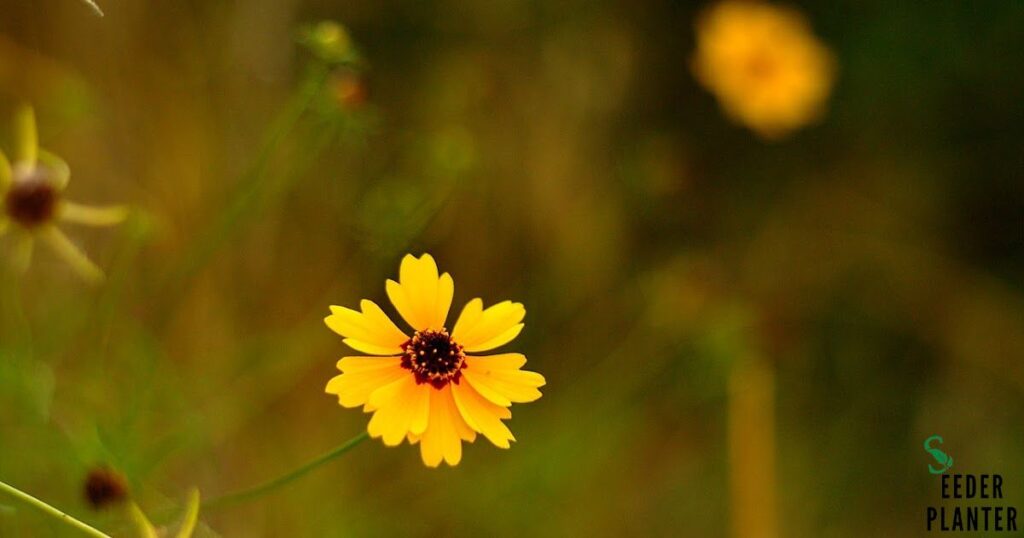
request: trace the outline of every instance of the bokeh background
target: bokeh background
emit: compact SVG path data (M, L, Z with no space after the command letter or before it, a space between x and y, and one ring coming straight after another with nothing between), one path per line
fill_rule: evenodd
M75 0L0 0L0 115L27 99L37 106L43 145L63 156L73 168L69 197L82 202L130 204L134 215L116 231L65 228L108 272L107 283L92 288L42 248L23 277L4 267L0 337L0 478L116 535L128 535L122 515L90 512L80 492L86 471L101 463L125 473L142 508L166 522L193 485L209 498L276 476L360 432L369 418L322 392L338 358L351 352L321 323L329 304L354 305L364 296L385 305L384 285L405 253L431 252L456 281L456 301L517 299L527 306L526 330L514 344L549 381L541 401L516 408L510 425L519 442L505 452L479 439L456 468L425 469L414 447L386 448L374 440L283 490L249 503L203 514L201 536L780 536L839 537L924 535L925 506L941 504L922 441L939 433L959 472L1002 472L1008 505L1024 506L1024 25L1022 2L793 2L837 60L837 81L821 120L781 140L767 141L731 121L693 75L694 25L705 2L598 0L540 1L106 0L103 19ZM305 25L328 19L344 24L362 60L356 67L327 69L295 39ZM32 512L0 505L1 536L61 536L63 531Z

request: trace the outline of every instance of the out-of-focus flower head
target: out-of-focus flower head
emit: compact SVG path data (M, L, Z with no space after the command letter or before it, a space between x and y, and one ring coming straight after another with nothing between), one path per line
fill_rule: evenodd
M358 62L359 56L347 30L344 26L334 21L323 21L304 28L299 32L298 41L309 50L315 56L329 65L352 64Z
M95 207L82 205L65 200L63 194L70 177L70 171L64 160L39 146L35 114L30 106L21 106L15 114L16 140L12 162L0 151L0 195L3 201L3 211L0 215L0 236L13 228L16 244L12 259L18 270L24 270L29 266L36 239L47 244L85 279L95 281L102 280L103 272L80 251L56 225L60 221L93 226L111 226L123 221L128 211L121 206Z
M367 97L367 90L363 76L357 71L349 69L339 69L332 74L329 83L332 97L334 102L343 110L354 110L360 108L365 104Z
M368 110L368 94L363 61L355 44L344 26L336 22L328 20L304 27L299 31L298 40L317 60L310 71L314 79L322 82L324 91L319 93L316 108L317 115L336 127L341 127L346 131L361 131L368 116L362 113Z
M197 525L200 508L200 495L198 489L192 489L189 493L181 515L178 520L163 528L157 529L138 505L131 498L125 476L107 466L97 466L90 470L85 479L83 490L87 502L94 510L119 509L132 521L138 536L157 537L191 538Z
M697 48L693 61L693 70L699 81L717 97L722 107L729 116L767 139L778 139L818 118L832 87L835 73L835 62L829 50L814 36L802 15L794 10L754 0L726 0L709 8L697 21Z
M117 472L105 466L101 466L90 470L85 479L84 486L84 494L86 499L91 507L98 510L123 503L128 499L128 488L124 477Z

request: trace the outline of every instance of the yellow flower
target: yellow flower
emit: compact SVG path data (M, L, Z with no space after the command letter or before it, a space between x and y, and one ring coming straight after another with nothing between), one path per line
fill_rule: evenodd
M401 262L398 282L387 280L386 292L396 310L414 331L411 337L397 327L374 302L363 300L358 311L332 305L326 325L345 338L344 342L355 350L375 356L343 357L337 365L342 374L330 380L325 392L337 395L342 407L359 407L374 414L367 427L370 435L393 447L407 439L412 444L419 443L423 462L433 468L443 460L454 467L461 460L461 441L473 442L479 432L497 446L506 449L515 438L502 421L511 417L510 404L530 402L542 397L539 389L546 381L539 373L520 370L527 360L522 354L512 353L483 356L469 355L489 351L512 341L523 329L524 305L507 301L485 308L480 298L468 301L449 335L446 324L455 286L449 273L440 274L433 258L426 253L418 259L408 254Z
M727 0L712 7L697 21L697 49L693 63L695 75L708 90L715 94L727 114L765 138L778 138L815 120L820 114L831 89L834 77L834 61L829 51L816 39L799 12L756 1Z
M55 225L59 221L96 226L110 226L120 222L127 216L124 207L90 207L64 200L63 194L70 177L70 169L60 157L38 147L38 137L34 113L30 107L24 105L15 113L16 144L13 164L0 151L0 194L3 200L3 212L0 216L0 236L12 229L17 235L13 260L19 270L25 270L30 262L35 240L39 239L48 244L86 279L94 281L102 279L102 271L85 256Z

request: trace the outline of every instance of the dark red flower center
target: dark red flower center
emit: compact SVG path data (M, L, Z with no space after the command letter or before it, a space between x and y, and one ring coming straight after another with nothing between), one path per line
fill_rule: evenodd
M455 342L444 328L439 331L429 330L417 331L411 339L402 346L403 350L401 366L412 371L416 378L417 384L430 383L437 389L441 389L450 382L458 383L461 376L461 369L465 367L465 355L462 346Z
M51 220L55 216L59 194L44 169L36 167L31 170L15 175L13 183L5 196L4 207L6 214L10 219L24 227L29 228L37 227Z
M87 475L84 486L84 492L87 500L94 509L101 509L124 501L128 495L127 487L124 477L118 473L106 467L99 467L91 470Z

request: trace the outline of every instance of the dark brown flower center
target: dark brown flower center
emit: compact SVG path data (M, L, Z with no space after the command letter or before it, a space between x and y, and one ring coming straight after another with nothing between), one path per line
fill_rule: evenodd
M45 223L52 219L56 211L59 194L56 188L50 180L45 169L37 167L30 170L15 174L14 180L5 197L4 206L7 217L26 228L33 228Z
M411 370L415 376L417 383L431 383L435 388L440 389L450 382L458 383L461 376L461 369L465 367L465 355L462 346L454 341L444 328L439 331L429 330L417 331L411 339L402 346L403 352L401 363L402 367Z
M123 477L118 473L106 467L99 467L91 470L87 475L84 486L85 497L91 506L96 509L101 509L121 502L127 498L127 486Z

